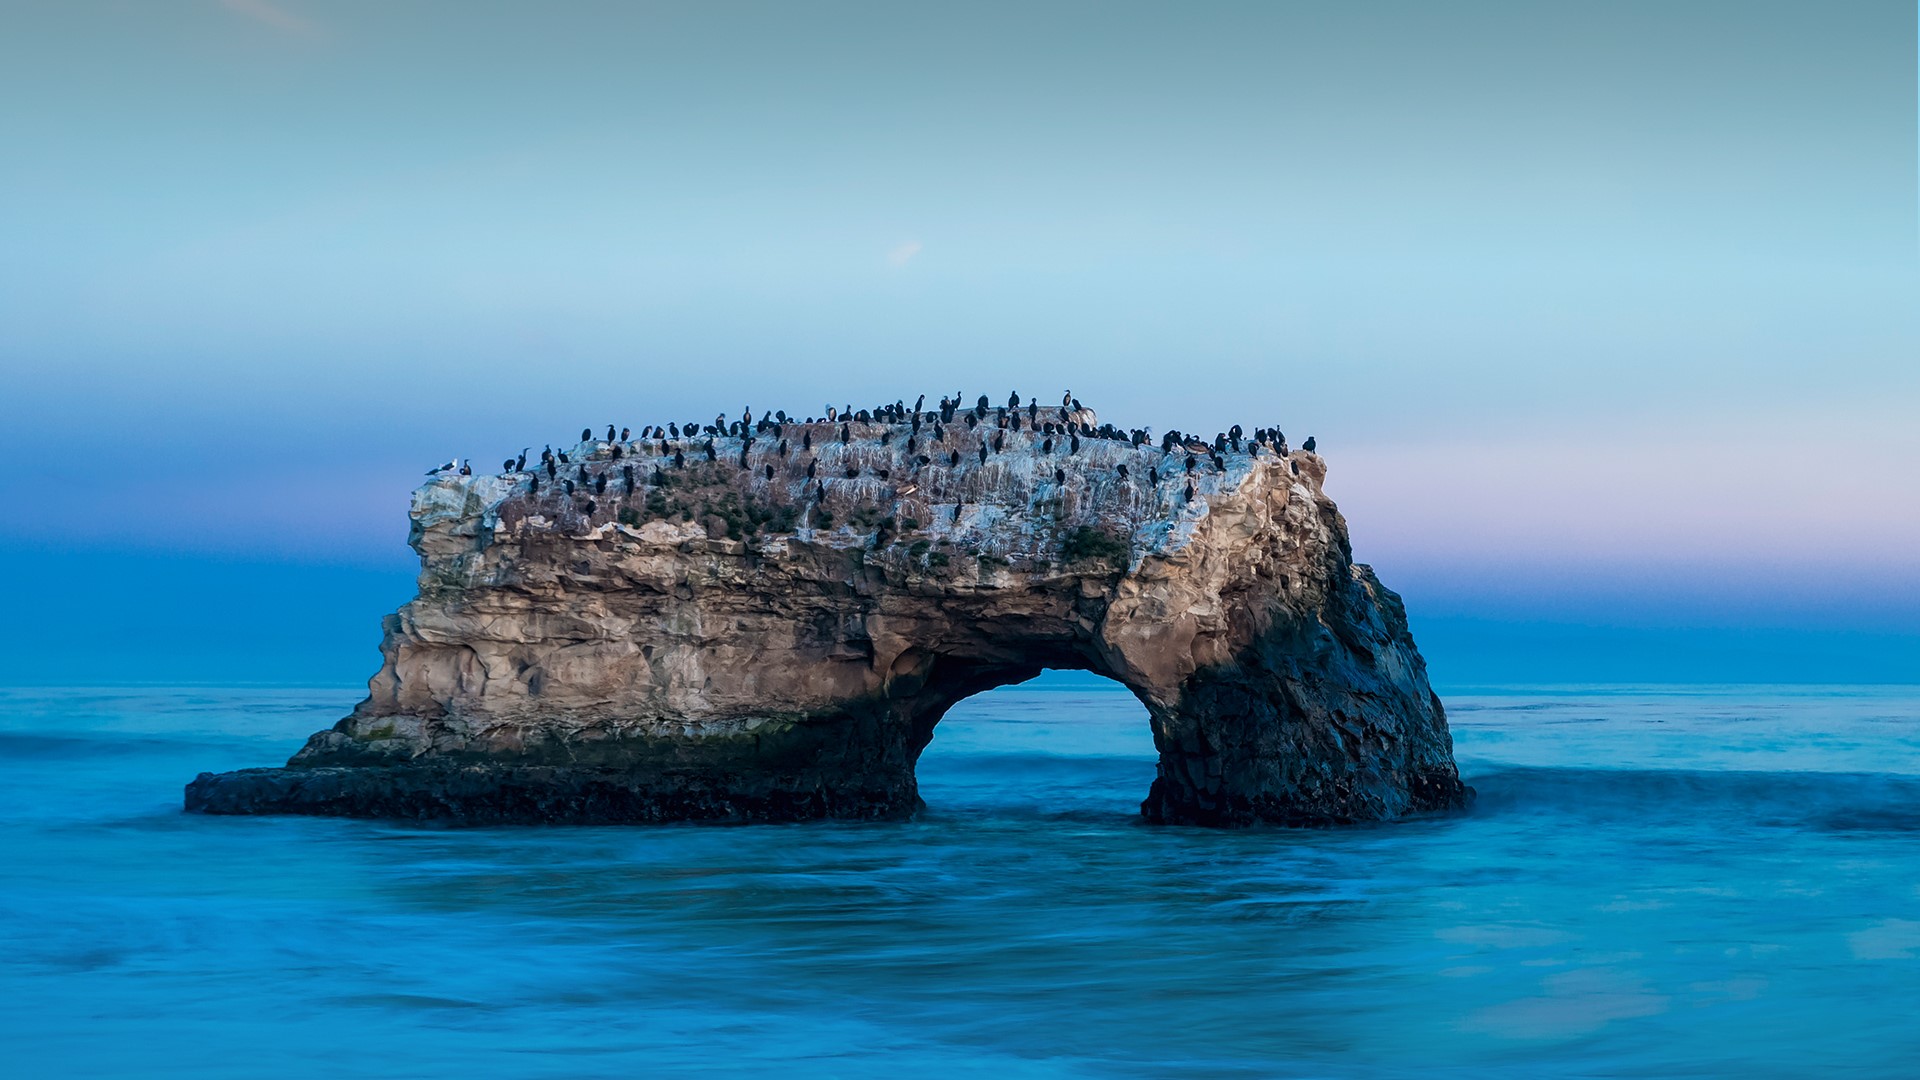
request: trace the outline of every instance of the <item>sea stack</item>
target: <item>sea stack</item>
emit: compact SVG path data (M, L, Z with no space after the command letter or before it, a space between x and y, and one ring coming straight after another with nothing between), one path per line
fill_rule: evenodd
M938 456L912 456L885 422L787 424L783 436L810 450L780 457L769 440L717 437L719 462L675 456L692 442L630 446L647 483L590 499L518 476L435 474L412 495L410 543L422 558L417 597L384 621L383 662L366 699L332 729L315 734L284 767L202 774L186 787L186 809L215 814L293 813L480 823L719 822L900 818L920 808L913 767L943 714L963 698L1055 668L1086 669L1123 683L1147 708L1160 761L1140 812L1151 823L1324 825L1388 819L1465 804L1442 704L1430 688L1399 598L1352 558L1345 521L1322 489L1327 465L1314 452L1223 452L1221 469L1178 470L1160 447L1117 435L1085 437L1078 454L1042 454L1040 431L950 426ZM568 454L600 471L610 444L585 441ZM1076 431L1104 430L1084 407L1072 416ZM1005 448L978 461L977 446L998 437Z

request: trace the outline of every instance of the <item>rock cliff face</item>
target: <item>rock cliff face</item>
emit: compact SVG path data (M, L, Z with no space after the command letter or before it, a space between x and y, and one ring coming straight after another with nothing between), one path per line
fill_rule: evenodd
M435 478L413 494L411 542L422 558L418 597L384 622L383 663L364 702L279 768L202 775L186 788L187 809L211 813L297 813L506 822L748 821L906 816L920 807L913 768L944 712L964 697L1054 668L1090 669L1123 683L1147 706L1161 763L1141 813L1152 822L1222 825L1354 823L1458 806L1471 794L1458 779L1442 705L1430 689L1398 597L1352 560L1344 520L1322 491L1325 463L1314 453L1248 442L1219 454L1090 436L1091 414L1074 414L1075 435L1003 427L1005 414L991 409L976 429L957 416L934 438L933 423L790 423L738 438L583 442L554 470Z

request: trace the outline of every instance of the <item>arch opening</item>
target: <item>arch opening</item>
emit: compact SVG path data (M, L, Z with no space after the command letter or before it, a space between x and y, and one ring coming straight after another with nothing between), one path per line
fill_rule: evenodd
M913 765L924 818L933 819L991 817L1135 819L1156 775L1158 758L1149 711L1122 683L1083 667L1043 669L1034 677L981 690L953 704L932 728Z

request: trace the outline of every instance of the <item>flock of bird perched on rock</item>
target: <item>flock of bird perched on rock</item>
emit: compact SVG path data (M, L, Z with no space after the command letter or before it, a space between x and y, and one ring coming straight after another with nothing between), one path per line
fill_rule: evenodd
M814 444L832 441L847 447L859 440L877 439L880 447L899 446L889 457L890 465L869 470L880 480L890 480L897 466L913 474L943 465L957 470L974 457L981 465L1008 448L1010 436L1046 454L1077 455L1084 441L1104 440L1142 449L1156 446L1147 428L1125 429L1094 423L1094 414L1067 392L1058 407L1045 407L1014 392L997 408L984 394L966 408L959 393L941 399L937 410L926 410L924 394L910 408L901 401L868 409L826 406L823 417L792 418L783 410L766 412L756 421L750 407L732 421L723 413L712 420L646 425L637 432L609 424L602 439L587 427L572 452L546 447L530 469L526 449L502 462L503 479L524 478L532 497L546 491L587 498L583 511L590 517L597 511L595 499L615 484L629 496L642 484L661 484L666 470L685 469L689 461L719 462L722 453L717 440L727 440L726 456L744 470L761 472L771 482L781 467L803 468L806 481L825 487ZM1115 464L1116 476L1158 488L1162 480L1208 468L1224 474L1227 454L1290 456L1286 435L1276 428L1257 428L1249 434L1238 423L1209 441L1172 429L1156 442L1161 458L1147 465L1145 478L1134 477L1124 462ZM472 463L455 458L426 474L472 476ZM845 464L842 470L849 481L863 475L859 465ZM1184 503L1195 496L1190 474L1180 495ZM1300 449L1314 453L1317 441L1308 436ZM1066 483L1065 468L1055 468L1055 481Z

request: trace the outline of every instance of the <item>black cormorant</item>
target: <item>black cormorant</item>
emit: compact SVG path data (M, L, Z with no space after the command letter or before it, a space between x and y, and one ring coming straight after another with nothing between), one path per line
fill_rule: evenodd
M1315 452L1317 443L1315 437L1310 435L1302 444L1302 449L1308 452Z

